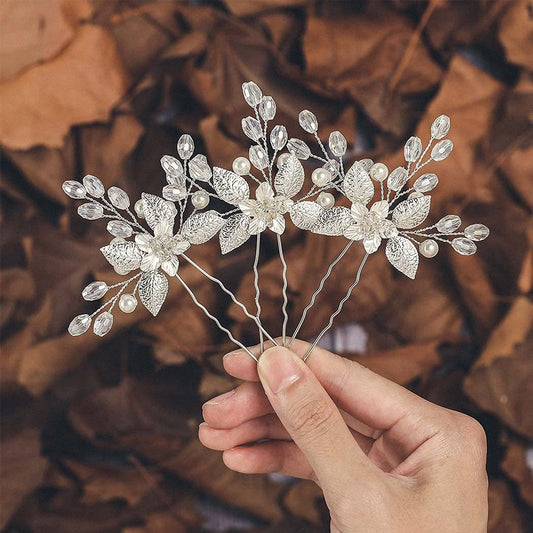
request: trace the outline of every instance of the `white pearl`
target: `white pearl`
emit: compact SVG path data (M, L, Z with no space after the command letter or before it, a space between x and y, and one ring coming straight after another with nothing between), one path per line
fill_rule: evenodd
M140 199L134 204L134 209L137 215L140 219L144 219L143 201L144 200Z
M137 299L131 294L122 294L119 300L119 309L125 313L132 313L136 309L137 305Z
M195 192L192 196L192 202L193 206L197 209L202 209L206 207L209 203L210 199L208 194L204 191L200 190Z
M385 164L381 163L374 163L370 169L370 175L375 181L382 182L387 178L389 172L388 168Z
M330 208L334 205L335 201L335 200L334 196L330 193L325 192L321 192L318 196L315 202L325 209L329 209Z
M424 196L424 194L420 192L416 191L411 193L408 196L408 198L419 198Z
M431 239L427 239L419 244L419 249L421 254L425 257L430 258L434 257L438 253L439 249L439 245L435 240Z
M319 187L322 187L326 185L330 182L332 177L330 172L323 168L316 168L312 173L311 178L314 184Z
M276 164L278 168L281 168L287 161L291 156L291 154L286 152L284 153L283 153L278 156Z
M245 175L249 174L251 167L250 161L246 158L241 156L236 158L233 162L232 167L234 172L239 175Z

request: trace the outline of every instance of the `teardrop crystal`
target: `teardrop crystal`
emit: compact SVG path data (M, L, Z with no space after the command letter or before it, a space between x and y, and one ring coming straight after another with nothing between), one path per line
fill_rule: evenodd
M281 125L276 125L272 130L270 136L270 144L274 150L279 151L283 149L287 143L288 137L287 131L285 126Z
M421 175L413 184L414 189L418 192L424 193L428 192L432 190L437 186L438 182L438 177L432 173L430 173Z
M95 176L91 175L86 175L83 179L83 184L85 188L90 195L94 197L100 198L104 196L105 192L104 186L100 179Z
M161 166L165 172L168 180L168 176L176 178L182 178L184 174L182 163L176 158L172 156L168 155L164 155L160 160Z
M271 120L275 117L277 108L274 99L270 96L264 96L261 100L259 107L259 113L262 118L266 121Z
M299 123L302 128L305 131L309 133L316 133L318 130L318 122L317 118L314 113L308 110L304 110L299 113Z
M84 333L89 329L92 319L88 314L82 314L75 317L70 323L68 327L68 331L70 335L74 336L78 336Z
M211 169L207 161L207 158L202 154L197 154L189 163L189 172L190 176L193 180L197 180L207 182L209 181L212 175Z
M107 231L112 235L116 237L125 238L132 236L133 231L132 227L127 223L123 221L119 220L110 220L107 225Z
M461 225L461 218L456 215L446 215L437 222L436 226L437 230L441 233L447 234L452 233L458 229Z
M258 169L261 170L268 166L268 158L263 148L259 145L255 145L250 147L249 152L249 159L253 166Z
M290 138L287 144L287 148L290 153L294 155L299 159L305 160L308 159L311 153L310 149L305 142L299 139L295 138Z
M449 156L453 149L453 143L450 139L446 139L438 142L433 148L431 154L431 158L436 161L440 161L443 160Z
M482 224L473 224L466 227L464 231L466 237L474 241L481 241L485 239L489 236L490 232L488 227Z
M183 134L179 139L177 145L177 151L179 156L184 160L190 159L194 151L194 146L195 148L194 142L191 136L187 134Z
M471 240L467 238L462 237L458 237L452 240L452 246L456 252L462 255L471 255L475 253L477 249L476 244Z
M441 139L446 136L450 128L450 118L445 115L441 115L436 118L433 122L431 126L431 136L436 139Z
M256 83L250 81L242 84L242 90L245 101L252 107L257 106L260 102L262 98L262 92Z
M101 299L105 295L108 290L108 286L105 282L101 281L96 281L91 283L84 288L82 292L82 297L87 301L95 301Z
M177 185L165 185L162 190L162 195L164 199L173 202L185 199L187 196L187 191L185 187Z
M103 209L101 205L93 203L84 203L78 207L77 211L80 216L85 219L90 220L95 220L103 217Z
M108 192L108 196L113 206L119 209L125 209L129 208L130 204L130 200L128 195L123 189L114 186L109 188Z
M67 180L62 184L62 188L65 193L71 198L76 199L81 199L86 197L87 192L84 186L80 183L74 180Z
M93 330L95 334L101 337L106 335L111 329L113 324L113 316L110 312L106 311L98 316L94 321Z
M241 123L242 129L245 135L252 140L257 141L262 137L262 129L260 124L258 120L250 116L242 119Z
M338 157L342 156L346 153L347 147L347 143L346 139L343 134L339 131L333 131L329 137L329 147L332 153Z
M407 162L414 162L420 157L422 150L422 143L420 137L413 136L409 138L404 147L404 157Z
M408 179L408 174L407 170L403 167L398 167L391 172L388 177L387 182L388 189L395 191L399 191L406 183Z

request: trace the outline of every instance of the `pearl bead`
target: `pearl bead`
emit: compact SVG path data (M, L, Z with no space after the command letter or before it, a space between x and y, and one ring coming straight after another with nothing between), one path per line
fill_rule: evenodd
M437 255L439 249L439 245L435 240L431 239L427 239L419 244L419 248L420 252L424 257L431 258Z
M414 198L419 198L424 196L424 194L420 192L416 191L408 195L408 197L409 199Z
M195 192L192 196L192 202L193 206L197 209L202 209L206 207L209 203L210 199L208 194L204 191L200 190Z
M143 200L139 199L134 205L134 209L137 215L140 219L144 219L145 217L144 218Z
M374 163L370 169L370 175L375 181L382 182L387 178L389 172L388 168L385 164L381 163Z
M136 309L137 305L137 299L131 294L122 294L119 300L119 309L125 313L132 313Z
M239 175L245 175L249 174L251 167L250 161L246 158L241 156L236 158L233 162L232 167L234 172Z
M325 209L329 209L330 208L334 205L335 201L335 200L334 196L330 193L325 192L321 192L318 196L315 202Z
M291 154L289 153L283 153L278 156L276 164L278 168L281 168L287 161L291 156Z
M314 184L319 187L322 187L326 185L330 182L332 177L330 172L323 168L316 168L312 173L311 178Z

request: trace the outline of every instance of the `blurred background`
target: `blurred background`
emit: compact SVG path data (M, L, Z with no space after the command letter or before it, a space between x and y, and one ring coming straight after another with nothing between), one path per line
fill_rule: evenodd
M432 221L450 212L491 227L491 235L474 256L463 257L443 248L435 260L422 260L415 283L394 271L381 252L372 256L357 289L328 340L328 346L437 403L476 417L487 430L491 533L533 531L533 306L531 295L533 278L531 209L533 205L533 7L528 0L431 1L238 0L210 1L76 0L3 0L0 6L1 193L1 301L2 467L1 528L8 532L120 532L135 533L217 531L274 532L328 532L329 521L320 490L311 483L272 476L244 476L225 469L220 454L201 447L196 436L203 401L236 385L222 370L221 357L232 346L193 305L186 294L174 287L157 320L141 310L117 317L110 335L70 338L64 330L73 316L92 308L79 295L88 281L118 279L96 248L109 240L104 222L84 222L61 189L61 182L91 173L100 177L106 186L120 185L135 199L141 191L159 194L165 178L158 163L162 154L174 154L178 135L188 131L211 164L231 168L232 158L246 153L249 146L239 126L249 112L240 89L242 81L253 80L277 100L276 122L288 125L289 135L302 136L296 117L306 107L318 115L324 140L334 128L343 131L350 145L347 161L369 157L393 167L400 161L405 140L414 133L427 140L431 120L443 112L451 117L452 157L434 166L441 182L433 195ZM326 267L344 245L343 238L327 238L291 229L284 236L289 270L292 328ZM254 243L221 259L216 239L196 250L195 259L235 289L246 304L252 301L250 270ZM358 246L339 266L301 334L311 339L322 327L353 278L362 252ZM244 343L256 343L255 327L187 265L180 272ZM270 332L280 331L280 270L274 241L266 242L261 265L264 318Z

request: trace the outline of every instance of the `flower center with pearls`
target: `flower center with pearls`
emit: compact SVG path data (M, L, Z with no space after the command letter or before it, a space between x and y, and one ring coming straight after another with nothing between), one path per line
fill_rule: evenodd
M162 235L153 237L150 242L151 252L162 262L169 261L171 257L175 255L172 251L173 245L173 240L172 236L168 235Z

